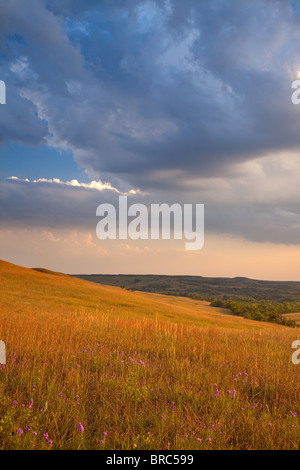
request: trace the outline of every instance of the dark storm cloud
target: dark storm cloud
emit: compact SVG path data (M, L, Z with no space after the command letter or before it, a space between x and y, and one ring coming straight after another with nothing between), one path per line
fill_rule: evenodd
M32 72L32 81L23 76L23 95L37 107L40 117L49 122L49 133L54 135L52 142L71 147L78 162L98 174L116 174L136 185L142 184L149 189L154 182L150 176L153 170L184 169L189 174L212 175L229 172L231 164L276 150L300 147L300 113L291 103L291 74L300 62L299 43L299 15L287 2L245 1L181 2L109 1L32 1L30 20L25 2L14 0L1 6L2 42L6 42L8 63L25 57ZM6 40L14 35L22 39L12 45ZM36 125L31 127L41 128L36 117ZM149 182L145 178L145 172L149 172ZM4 69L7 62L2 59Z
M78 143L90 148L92 155L80 157L98 172L119 173L137 184L145 182L144 174L153 170L184 169L191 174L212 175L230 171L230 164L275 150L298 147L300 142L298 130L300 122L298 110L291 105L291 73L299 58L299 17L287 3L281 2L176 2L158 2L154 3L140 2L130 3L131 8L122 8L121 2L112 2L111 10L103 2L105 15L99 7L83 14L80 19L87 22L87 32L80 40L83 54L111 100L109 109L112 123L105 131L105 135L100 131L97 138L85 142L86 132L78 136ZM102 127L96 119L94 127ZM100 154L93 156L97 147Z
M159 194L167 200L186 197L209 204L208 222L211 229L219 231L223 213L222 231L240 234L250 239L295 242L298 226L284 204L274 206L271 198L248 210L237 207L244 194L243 184L237 185L228 205L217 212L224 194L221 190L218 202L218 183L210 187L216 196L207 195L198 179L212 180L220 176L234 186L236 166L261 157L288 151L297 153L300 146L300 108L291 104L291 84L300 69L300 14L294 3L262 0L214 0L210 2L192 0L154 1L32 0L28 2L13 0L0 4L0 79L4 78L10 90L8 105L0 108L0 140L15 140L36 144L47 141L53 147L73 150L75 160L94 177L112 181L121 181L125 188L135 187ZM77 221L87 222L87 209L92 214L90 197L86 192L70 188L35 186L34 193L41 191L40 195L53 218L58 210L57 222L67 223L62 214L66 214L77 197L79 202ZM30 198L30 185L4 182L2 214L11 219L10 208L17 207L16 191L27 206L13 217L24 219L24 212L29 221L32 213L36 221L41 207L34 197ZM258 180L253 191L264 193L262 185L277 185L277 175ZM245 208L251 204L251 192L247 192L248 200L244 200ZM299 178L291 181L290 187L299 187ZM57 202L64 191L65 198L61 207ZM288 204L294 203L292 191Z
M0 108L0 144L5 141L15 141L35 145L42 144L48 133L46 126L36 115L36 108L31 101L28 100L19 95L17 86L13 83L9 81L7 88L6 97L8 103Z

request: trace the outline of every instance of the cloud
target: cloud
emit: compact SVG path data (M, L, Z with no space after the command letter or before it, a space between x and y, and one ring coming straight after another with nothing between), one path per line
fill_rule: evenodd
M94 231L98 220L95 215L97 206L103 203L114 204L118 209L119 195L127 195L129 205L137 202L145 204L149 208L151 203L188 203L205 205L205 233L215 233L241 237L250 241L295 244L299 244L300 219L300 206L299 183L300 166L298 154L285 154L257 159L250 162L240 163L235 166L231 177L195 178L188 181L183 176L181 191L175 192L170 188L157 189L154 193L148 194L135 189L123 192L107 183L96 181L89 183L81 183L76 180L64 182L58 179L42 178L32 181L12 177L5 180L0 180L0 216L2 223L12 226L26 227L30 223L31 227L70 228Z
M39 183L45 183L57 185L68 186L79 188L90 189L94 190L101 191L107 190L116 192L116 193L125 195L130 194L136 194L141 192L137 188L137 190L132 189L126 193L121 191L114 187L108 182L104 183L101 181L92 181L88 183L83 183L77 182L79 181L75 179L66 182L62 181L58 178L46 179L48 178L40 178L32 181L33 184ZM24 179L13 176L6 179L16 181L27 183L30 182L28 178Z
M8 37L6 61L8 80L13 76L20 87L20 95L37 113L36 123L29 128L38 130L41 122L47 123L47 141L49 145L72 149L77 162L97 177L108 179L115 176L132 185L148 190L156 186L155 174L161 174L161 180L168 181L167 172L174 169L185 171L187 179L195 174L206 176L230 174L234 164L285 149L297 149L300 145L298 109L291 104L291 80L300 65L299 42L299 13L294 11L288 3L263 1L228 2L220 1L216 3L188 1L153 2L147 1L80 2L32 1L30 21L25 3L15 0L1 5L3 36ZM16 128L16 139L31 133ZM180 189L175 178L172 187ZM4 132L10 140L14 135Z
M300 69L300 14L289 3L260 0L200 2L194 0L152 1L83 1L31 0L29 16L26 2L12 0L0 4L0 26L1 78L7 82L7 104L0 109L0 142L11 140L38 145L45 143L57 149L71 150L77 162L91 177L91 183L42 178L33 182L17 180L1 181L1 219L7 223L28 223L46 226L87 226L91 230L95 223L95 208L103 201L115 201L119 192L127 193L133 188L140 188L139 198L144 201L205 203L208 230L236 235L252 240L299 243L299 182L300 117L299 108L291 103L291 83Z
M109 184L96 181L89 183L81 183L76 180L65 182L55 179L42 178L33 181L12 177L0 181L0 218L2 223L9 227L20 227L25 228L29 226L42 228L74 228L95 231L97 222L96 209L99 204L108 203L118 205L118 195L127 195L130 201L143 194L136 190L131 190L127 193L123 193Z

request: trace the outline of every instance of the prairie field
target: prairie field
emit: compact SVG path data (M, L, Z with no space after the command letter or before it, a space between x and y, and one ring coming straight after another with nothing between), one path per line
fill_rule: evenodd
M0 449L111 449L134 450L151 449L189 450L222 449L298 449L300 440L300 415L299 392L300 366L292 363L292 342L300 338L299 328L290 328L274 324L253 321L231 315L228 310L211 307L208 303L185 298L129 291L117 287L103 286L57 273L27 269L0 261L0 339L6 343L7 363L0 368Z

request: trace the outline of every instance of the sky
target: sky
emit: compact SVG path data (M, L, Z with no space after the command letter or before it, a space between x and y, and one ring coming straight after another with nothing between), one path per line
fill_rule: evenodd
M244 276L259 279L284 280L300 280L300 106L292 103L292 82L300 77L300 6L297 1L255 0L184 0L9 0L0 3L0 79L6 83L6 105L0 105L0 258L26 267L42 267L68 273L94 273L179 274L224 277ZM127 195L129 203L205 204L205 241L202 250L186 252L183 240L99 240L96 235L96 207L102 203L118 204L119 195Z

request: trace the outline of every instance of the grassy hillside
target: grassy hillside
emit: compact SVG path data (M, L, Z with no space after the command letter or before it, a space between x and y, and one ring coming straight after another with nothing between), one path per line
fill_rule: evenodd
M0 339L6 342L8 363L0 369L0 449L273 449L298 449L300 436L299 415L299 387L300 367L291 363L291 343L299 337L299 330L232 316L225 309L209 307L208 303L185 298L126 291L116 287L98 285L82 280L41 270L31 270L0 261ZM81 422L85 432L78 426Z
M300 326L300 312L296 312L298 313L294 313L286 314L285 317L286 318L290 320L294 321L297 326Z

